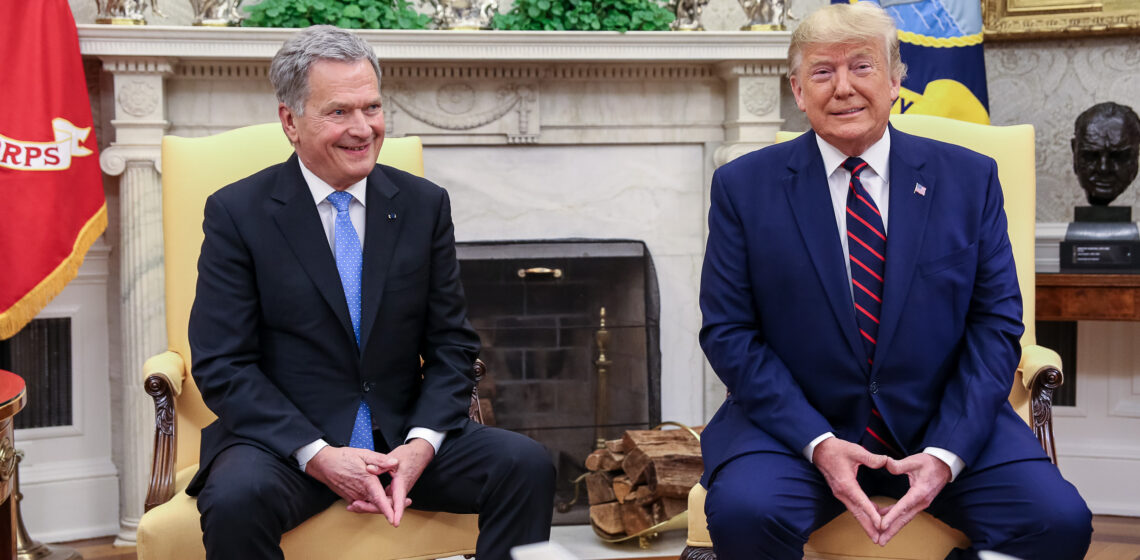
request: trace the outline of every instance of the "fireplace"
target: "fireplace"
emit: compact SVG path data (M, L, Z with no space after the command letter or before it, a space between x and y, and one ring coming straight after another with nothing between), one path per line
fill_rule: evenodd
M571 481L586 471L582 462L600 440L618 438L626 429L645 429L661 422L660 389L659 309L656 276L648 248L637 240L574 240L459 243L457 248L471 323L481 336L488 374L479 387L489 423L527 435L548 447L558 471L555 523L585 523L589 517L584 495L571 507L575 491Z

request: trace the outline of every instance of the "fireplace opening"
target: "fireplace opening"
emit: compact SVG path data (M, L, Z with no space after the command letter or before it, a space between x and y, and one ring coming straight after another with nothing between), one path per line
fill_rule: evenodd
M575 504L569 505L575 494L573 480L585 472L584 459L602 440L618 438L627 429L644 429L660 424L659 296L653 263L646 245L638 240L570 240L469 242L457 244L462 282L467 296L470 321L481 337L488 374L479 387L488 424L523 433L548 447L558 472L555 524L588 524L588 506L584 489Z

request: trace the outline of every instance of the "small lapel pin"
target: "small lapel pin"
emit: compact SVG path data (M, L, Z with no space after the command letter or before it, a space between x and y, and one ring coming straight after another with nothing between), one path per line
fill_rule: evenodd
M914 190L914 194L915 193L921 196L925 196L927 188L919 183L916 183Z
M387 216L388 221L395 221L397 218L397 214L395 213L389 213Z

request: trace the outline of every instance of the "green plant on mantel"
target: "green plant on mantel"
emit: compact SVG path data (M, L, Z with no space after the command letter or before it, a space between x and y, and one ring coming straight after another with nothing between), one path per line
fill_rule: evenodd
M653 31L668 30L670 24L675 18L674 13L654 0L516 0L511 10L496 16L493 22L495 29L512 30L627 31Z
M328 24L351 29L425 29L430 20L428 15L418 13L407 0L264 0L260 3L244 8L251 14L243 22L243 26L301 28L316 24Z

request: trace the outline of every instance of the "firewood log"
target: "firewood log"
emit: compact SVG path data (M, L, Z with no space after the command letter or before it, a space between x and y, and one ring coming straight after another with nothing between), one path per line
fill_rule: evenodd
M622 521L627 535L638 533L654 525L654 519L651 513L641 506L633 502L627 502L620 505Z
M624 502L626 498L633 490L633 484L631 480L628 476L623 474L613 478L612 486L614 495L618 502Z
M649 489L648 486L642 485L636 487L626 499L626 501L633 501L639 505L647 506L658 499Z
M616 500L613 484L613 475L608 472L603 471L589 473L586 477L586 484L588 497L588 501L591 506Z
M593 452L586 458L585 465L588 471L608 471L619 470L624 459L623 455L614 453L606 449L598 449Z
M687 497L683 499L679 498L662 498L660 501L663 507L665 516L668 520L672 518L688 509L688 499Z
M610 502L591 506L590 509L590 518L593 525L605 533L616 536L622 535L625 531L620 508L622 506L616 502Z
M623 451L627 453L634 448L647 444L670 442L689 442L695 444L699 447L699 442L688 431L682 430L628 430L623 435Z
M617 439L613 440L607 440L604 447L612 453L619 454L624 453L627 451L624 446L624 442L623 439Z
M621 466L622 470L626 473L635 484L644 482L646 471L650 463L670 461L701 462L700 444L690 438L690 441L673 441L647 442L640 444L626 454Z
M701 457L681 456L672 456L668 458L652 460L645 472L647 485L652 493L659 497L686 498L692 487L699 482L703 471L703 463Z

